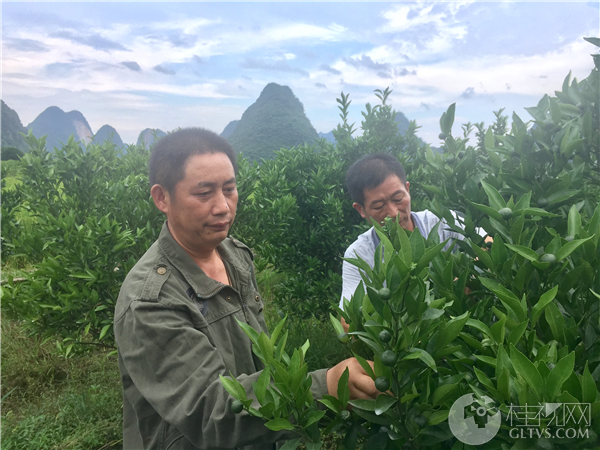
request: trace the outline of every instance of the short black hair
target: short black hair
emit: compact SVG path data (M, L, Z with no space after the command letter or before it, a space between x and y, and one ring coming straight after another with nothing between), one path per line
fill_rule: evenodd
M352 199L357 203L364 206L364 194L366 190L370 190L375 188L381 184L391 175L395 175L400 179L403 184L406 184L406 174L400 162L393 156L389 154L369 154L361 158L352 165L349 169L346 176L346 185Z
M224 153L230 159L236 175L238 170L236 153L226 139L209 130L201 128L186 128L175 131L160 139L153 147L149 162L149 181L150 187L158 183L172 195L175 187L184 177L186 163L191 156L202 154Z

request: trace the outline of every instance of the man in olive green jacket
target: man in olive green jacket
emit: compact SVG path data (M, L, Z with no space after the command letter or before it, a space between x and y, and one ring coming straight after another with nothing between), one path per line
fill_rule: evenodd
M238 197L236 187L237 164L234 152L225 140L212 132L200 129L184 129L168 135L155 145L149 163L151 192L155 205L168 216L159 238L129 273L121 289L116 308L114 327L123 386L124 416L123 449L230 449L237 448L271 450L276 442L293 436L288 432L274 432L265 427L263 421L244 412L236 415L231 410L232 399L220 383L219 376L233 374L250 394L263 366L252 352L251 342L235 321L244 321L257 330L267 332L262 312L263 304L255 278L251 251L243 244L227 236L235 215ZM332 368L313 372L312 394L317 398L327 393L335 395L339 378L347 366L350 370L349 386L352 398L371 398L377 395L373 382L352 357Z

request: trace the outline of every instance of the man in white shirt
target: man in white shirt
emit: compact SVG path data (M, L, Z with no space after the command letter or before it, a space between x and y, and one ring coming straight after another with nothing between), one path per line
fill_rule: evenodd
M353 164L348 171L346 178L346 185L354 202L353 206L364 219L368 220L372 219L380 223L387 217L394 218L398 216L400 225L405 229L411 231L417 230L426 238L440 219L430 211L412 212L409 188L410 183L406 181L406 175L403 168L396 158L388 154L370 154L362 158ZM373 227L358 236L357 240L350 245L344 254L345 258L360 258L366 261L373 269L375 250L380 241ZM342 269L342 276L343 282L340 308L342 308L344 297L349 300L362 280L359 270L356 266L344 261ZM462 239L461 235L448 229L443 222L438 229L440 243L449 238L456 239ZM448 242L446 249L452 244Z

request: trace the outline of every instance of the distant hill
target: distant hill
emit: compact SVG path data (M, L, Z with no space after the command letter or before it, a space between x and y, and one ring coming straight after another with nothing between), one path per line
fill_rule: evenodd
M27 152L28 147L21 133L27 134L27 129L23 126L17 113L12 109L2 100L0 100L1 104L1 147L14 147Z
M123 147L124 144L118 133L114 128L109 125L104 125L96 133L93 138L96 143L101 144L108 140L118 147Z
M26 127L31 130L38 139L45 135L47 136L46 145L47 149L51 150L55 147L60 147L68 141L69 136L74 135L75 140L86 144L91 141L93 134L89 125L86 119L80 112L75 110L66 113L60 108L55 106L51 106L37 116L35 120Z
M233 120L228 124L220 135L221 136L226 139L228 139L237 127L239 120Z
M404 135L409 128L410 122L402 112L397 112L395 119L396 124L397 122L398 132L402 135Z
M336 141L336 140L333 134L333 131L331 131L327 133L319 132L318 134L319 138L323 138L327 140L328 142L335 143Z
M296 98L289 87L271 83L264 88L256 102L247 109L227 139L237 152L243 152L244 156L251 160L271 159L276 150L313 142L318 139L318 135L305 114L302 103ZM226 126L224 133L228 131Z
M139 136L137 141L137 145L142 145L142 141L148 150L157 141L162 137L167 135L166 133L159 129L147 128L141 132Z

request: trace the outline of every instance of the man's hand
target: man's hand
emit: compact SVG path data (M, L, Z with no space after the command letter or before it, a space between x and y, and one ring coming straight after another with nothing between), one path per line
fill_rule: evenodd
M346 320L342 317L340 321L343 328L346 333L348 333L349 329L349 324L345 321Z
M349 371L349 378L348 382L350 393L350 399L371 399L376 398L380 393L375 387L374 381L370 377L355 358L350 358L341 362L327 371L326 377L328 393L337 398L337 394L338 382L347 366ZM373 362L369 361L369 363L373 368Z

